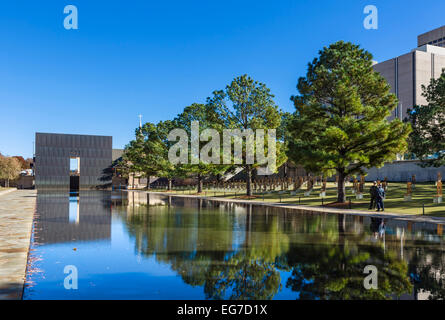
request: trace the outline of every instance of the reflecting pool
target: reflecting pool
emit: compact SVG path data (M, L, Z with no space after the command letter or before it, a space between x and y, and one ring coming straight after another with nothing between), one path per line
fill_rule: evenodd
M323 214L287 209L271 208L134 192L117 193L94 191L75 194L39 192L24 295L23 299L400 299L437 299L445 297L445 250L442 225L345 215ZM377 267L377 289L366 290L364 286L365 268L368 264ZM75 273L77 273L77 289L73 287Z

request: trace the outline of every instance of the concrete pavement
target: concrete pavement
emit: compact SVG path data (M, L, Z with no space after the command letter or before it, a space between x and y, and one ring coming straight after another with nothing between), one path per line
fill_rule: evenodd
M21 299L25 277L26 268L34 215L36 204L37 191L33 190L16 190L10 191L0 194L0 300L9 299Z

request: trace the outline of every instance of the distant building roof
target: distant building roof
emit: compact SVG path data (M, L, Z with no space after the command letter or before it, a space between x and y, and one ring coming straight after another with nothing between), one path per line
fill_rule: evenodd
M124 150L125 149L112 149L112 160L113 162L120 159L120 157L121 159L124 151Z

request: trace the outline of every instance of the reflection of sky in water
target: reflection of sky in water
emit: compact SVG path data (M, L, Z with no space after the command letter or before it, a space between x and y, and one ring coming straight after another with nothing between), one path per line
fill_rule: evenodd
M179 293L175 294L174 288L183 286L182 281L166 264L161 264L156 262L154 257L138 259L135 251L134 242L127 234L121 219L114 217L112 221L111 240L79 242L45 245L38 247L38 253L45 258L39 263L39 268L43 270L44 278L40 277L34 280L37 284L25 292L24 299L106 299L142 299L148 296L153 299L183 298ZM63 270L65 265L73 265L77 267L79 276L78 290L65 290L63 286L64 275ZM198 300L201 296L202 290L192 290L186 294Z
M77 196L70 196L69 199L69 222L72 223L78 223L79 221L79 197Z
M39 194L37 209L39 215L34 232L35 242L33 256L40 257L32 266L42 271L27 277L33 284L25 288L24 299L199 299L220 297L267 297L277 299L319 298L323 294L317 286L320 281L330 281L321 274L312 279L300 279L292 272L309 266L305 273L324 268L323 260L329 260L328 270L362 253L371 255L370 259L378 259L391 252L394 265L402 264L405 278L428 260L444 260L439 248L444 236L436 234L435 225L415 224L385 220L386 236L376 239L373 235L368 218L346 216L342 226L337 216L327 215L292 213L271 209L266 212L263 208L223 205L172 198L172 207L158 205L169 201L152 195L148 197L143 193L122 198L102 192L80 193L79 199L65 195ZM66 265L76 265L79 274L78 290L66 290L63 286L64 275L63 270ZM418 247L436 244L428 254L418 254ZM405 293L405 298L413 298L412 288ZM239 279L247 280L245 287Z

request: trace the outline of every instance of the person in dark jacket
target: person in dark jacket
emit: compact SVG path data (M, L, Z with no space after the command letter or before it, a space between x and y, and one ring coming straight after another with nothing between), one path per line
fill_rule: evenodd
M384 211L384 205L385 191L381 184L379 184L377 188L377 195L376 199L377 201L377 211Z
M371 200L370 199L370 203L369 210L375 209L376 205L377 193L377 182L373 181L373 187L372 185L369 191Z
M381 239L385 233L385 230L386 228L384 219L380 218L375 218L371 217L371 222L370 227L371 233L372 231L375 238L376 239L380 238L379 237L379 235Z

